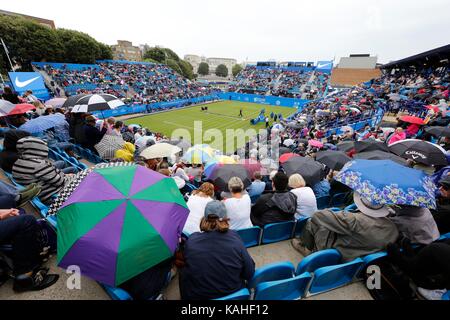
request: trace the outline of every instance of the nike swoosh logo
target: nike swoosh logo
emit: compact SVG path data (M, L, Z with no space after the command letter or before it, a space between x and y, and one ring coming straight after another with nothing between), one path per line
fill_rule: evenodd
M22 88L27 86L36 80L40 78L38 77L37 77L21 82L17 76L15 80L15 84L18 88Z
M331 63L326 63L328 64L319 64L318 63L317 68L320 69L326 66L331 65Z

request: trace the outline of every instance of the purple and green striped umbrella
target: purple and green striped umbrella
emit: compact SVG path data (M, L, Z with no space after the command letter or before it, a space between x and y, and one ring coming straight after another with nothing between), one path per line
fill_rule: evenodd
M121 167L97 168L87 175L58 211L58 266L65 268L72 265L79 266L82 274L108 285L117 286L172 256L176 249L180 235L188 216L189 210L174 180L141 166L134 165Z

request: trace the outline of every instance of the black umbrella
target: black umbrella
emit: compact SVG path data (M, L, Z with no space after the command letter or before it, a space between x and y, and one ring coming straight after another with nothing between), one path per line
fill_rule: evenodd
M214 185L218 187L222 191L228 191L228 183L230 179L234 177L238 177L242 180L244 184L244 189L251 185L251 178L249 172L243 165L239 164L226 164L216 167L208 178L208 179L213 181Z
M287 153L291 153L292 151L292 149L285 147L280 147L279 152L280 156Z
M300 157L294 157L287 161L282 166L287 175L290 176L297 173L301 175L309 186L313 186L319 182L323 179L325 175L324 166L320 163L310 158Z
M87 94L77 94L79 95L70 96L65 102L62 107L68 109L66 108L74 107L76 105L77 101L84 97L85 96L87 96Z
M355 141L345 141L336 145L337 149L344 152L348 152L355 148Z
M108 110L117 108L126 105L120 100L115 96L108 94L91 94L83 97L78 100L73 108L71 112L74 113L82 113L98 111Z
M316 156L316 161L321 163L325 165L329 168L333 170L340 171L346 163L352 160L351 158L347 156L344 152L340 151L336 151L328 150L326 151L322 151L317 153Z
M450 128L448 127L444 127L436 126L434 127L430 127L425 129L426 132L432 134L433 136L440 137L450 137Z
M447 165L446 151L441 147L435 144L428 142L416 139L407 139L395 143L389 146L390 151L403 158L407 159L411 159L416 162L424 164L429 166L432 165Z
M378 150L374 150L376 151L371 151L355 154L354 157L356 159L377 160L391 160L400 164L403 165L407 166L408 164L406 160L392 153L385 152Z
M375 151L377 150L385 152L389 152L389 148L388 147L385 143L376 141L374 140L370 140L366 141L359 141L355 142L355 148L357 153L359 153L371 151Z

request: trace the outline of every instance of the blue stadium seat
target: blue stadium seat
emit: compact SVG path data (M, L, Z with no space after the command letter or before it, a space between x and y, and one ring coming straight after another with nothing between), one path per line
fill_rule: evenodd
M352 282L358 274L364 262L360 257L350 262L343 264L319 268L314 272L314 276L309 289L309 294L316 294L320 293L341 287Z
M448 234L440 235L442 236L438 239L441 240L450 239L450 233L446 233Z
M241 238L244 243L245 247L247 248L259 245L260 244L261 236L261 228L260 228L256 226L255 227L237 230L237 232Z
M295 221L287 221L289 222L284 222L269 224L264 227L262 239L262 244L267 244L287 240L292 238L294 226L295 226Z
M344 211L347 212L353 212L359 209L357 208L356 204L351 204L353 205L350 205L344 208Z
M111 299L116 300L133 300L132 298L126 291L116 287L112 287L107 285L101 284L104 289L111 298Z
M39 211L41 216L46 219L49 208L41 202L39 198L36 197L31 200L31 204Z
M309 219L309 218L304 217L306 218L301 218L296 221L296 223L294 231L294 237L299 237L302 233L305 226Z
M256 287L254 300L295 300L303 298L306 294L306 291L311 281L311 275L307 273L291 278L283 280L264 282L260 284Z
M386 251L382 251L380 252L375 253L365 256L366 257L362 257L363 263L363 265L357 277L361 279L364 278L364 274L369 266L375 264L380 260L387 257L387 253Z
M325 209L329 207L330 206L330 202L331 200L330 196L327 196L323 197L317 198L317 206L319 210Z
M241 300L241 301L250 299L250 293L248 289L246 288L245 288L227 296L221 298L215 299L213 300Z
M450 300L450 291L447 291L446 294L443 295L442 300L446 300L446 301Z
M250 197L252 205L253 204L255 204L258 199L259 199L261 195L255 195Z
M253 278L249 281L248 286L249 289L254 289L259 284L263 282L273 281L286 279L291 278L295 275L295 267L291 262L287 261L288 262L279 262L266 265L255 270Z
M297 267L296 274L299 275L305 272L313 273L316 270L323 267L340 264L342 258L341 254L335 249L327 249L325 250L317 251L302 259L302 260Z
M55 230L57 230L57 216L53 215L47 215L46 219Z
M335 207L340 207L345 205L345 201L348 196L348 193L340 193L334 195L331 200L330 206Z

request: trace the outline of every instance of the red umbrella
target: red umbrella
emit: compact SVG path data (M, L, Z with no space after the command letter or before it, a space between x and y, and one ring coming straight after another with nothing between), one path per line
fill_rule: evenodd
M253 178L255 172L261 172L262 168L261 164L258 161L250 159L243 159L245 160L240 160L239 163L240 164L244 166Z
M425 124L423 119L420 118L415 116L403 116L399 118L401 119L400 120L404 122L410 123L412 124L423 125Z
M287 154L283 154L279 159L280 164L281 163L285 163L286 162L292 158L296 157L300 157L299 156L298 154L290 153L285 153Z
M9 116L14 115L23 114L28 111L35 109L36 107L30 104L22 103L24 104L14 104L2 105L0 109L0 116Z

